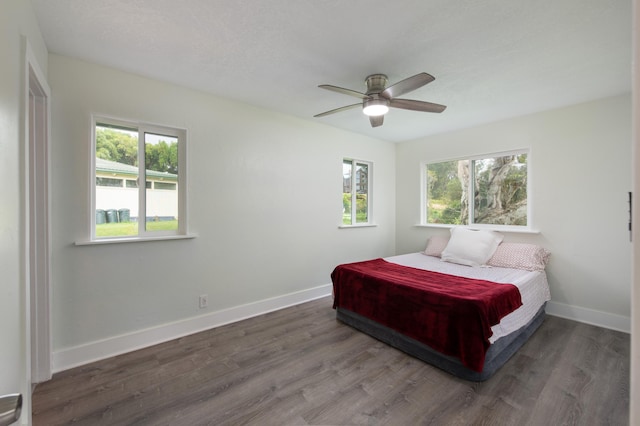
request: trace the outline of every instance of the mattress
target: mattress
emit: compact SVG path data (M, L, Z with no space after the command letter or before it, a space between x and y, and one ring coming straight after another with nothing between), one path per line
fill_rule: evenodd
M437 257L428 256L420 252L389 257L385 258L386 261L400 265L470 278L480 279L500 283L514 284L519 290L522 300L522 306L506 316L499 323L492 327L493 334L489 340L492 344L500 338L521 329L531 321L550 298L550 292L545 271L529 271L518 269L491 267L473 267L446 262Z

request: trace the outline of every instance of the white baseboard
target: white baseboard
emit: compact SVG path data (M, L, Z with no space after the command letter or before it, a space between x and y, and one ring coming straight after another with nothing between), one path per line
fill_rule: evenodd
M226 309L195 317L93 342L74 347L61 349L53 352L53 372L58 372L99 360L140 349L202 331L281 309L331 295L332 291L332 284L327 284L321 286Z
M331 295L333 285L327 284L321 286L260 301L234 307L191 318L93 342L53 352L53 373L57 372L154 345L209 329L213 328ZM631 318L551 301L547 305L546 310L547 314L614 330L629 333L631 328Z
M631 318L603 312L586 308L579 307L551 301L547 303L546 310L547 314L588 324L610 329L627 333L631 333Z

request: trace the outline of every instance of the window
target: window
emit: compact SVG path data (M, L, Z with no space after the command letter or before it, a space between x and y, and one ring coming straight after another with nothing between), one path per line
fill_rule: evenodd
M371 220L371 183L372 163L350 159L343 159L343 214L342 225L355 225L370 224Z
M425 164L423 168L423 204L425 212L422 223L431 224L460 225L480 224L485 225L528 226L528 151L516 151L477 157Z
M144 238L186 234L186 209L185 176L186 130L94 117L94 165L95 183L92 196L95 219L93 223L92 240L115 238ZM143 188L139 182L146 182Z

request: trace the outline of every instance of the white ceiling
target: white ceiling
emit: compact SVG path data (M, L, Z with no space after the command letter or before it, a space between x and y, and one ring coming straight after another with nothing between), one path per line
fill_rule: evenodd
M32 0L49 51L147 76L385 140L398 142L487 122L631 91L631 0L399 0L395 1L359 0ZM359 102L355 98L317 88L318 84L330 84L365 92L364 77L378 72L388 75L391 84L422 71L435 75L436 81L401 97L444 104L449 107L441 115L393 109L387 114L384 126L372 129L359 108L320 118L312 118L316 113Z

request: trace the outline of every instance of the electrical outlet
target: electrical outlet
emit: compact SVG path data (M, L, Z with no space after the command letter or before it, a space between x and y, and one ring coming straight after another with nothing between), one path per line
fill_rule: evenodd
M206 294L204 294L199 296L199 308L202 309L207 308L208 306L208 295Z

